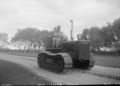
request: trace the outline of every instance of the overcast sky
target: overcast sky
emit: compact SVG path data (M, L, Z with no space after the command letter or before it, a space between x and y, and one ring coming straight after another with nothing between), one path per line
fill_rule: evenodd
M8 35L12 36L16 33L17 29L22 29L27 27L31 27L40 29L40 30L44 29L48 29L50 30L54 28L54 26L59 25L61 25L62 28L61 29L67 34L69 34L70 30L70 20L72 19L74 22L74 35L78 34L76 33L81 33L81 31L85 28L98 25L99 26L103 25L107 22L111 22L115 19L119 18L120 16L120 0L0 0L0 32L4 32L10 34Z

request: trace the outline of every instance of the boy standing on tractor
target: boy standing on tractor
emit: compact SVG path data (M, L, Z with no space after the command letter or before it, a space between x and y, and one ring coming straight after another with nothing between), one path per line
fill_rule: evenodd
M60 48L60 45L63 40L66 40L65 35L59 30L61 30L61 26L59 24L58 26L54 28L53 36L52 41L53 39L53 47L56 48Z
M58 24L58 26L54 28L53 39L52 38L53 42L53 47L55 48L59 48L59 47L61 40L61 34L60 30L61 28Z

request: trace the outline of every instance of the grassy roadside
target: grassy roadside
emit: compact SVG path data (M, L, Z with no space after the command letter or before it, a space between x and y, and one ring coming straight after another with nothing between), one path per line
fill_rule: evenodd
M98 55L94 55L94 56L96 63L94 64L102 66L111 67L120 68L120 56L112 56ZM6 53L14 55L24 56L29 57L37 58L37 56L39 52L25 52L11 51L6 51L8 52L1 51L1 53Z
M18 65L17 64L6 61L0 60L0 85L6 85L6 84L10 86L11 85L47 85L52 84L50 82L45 80L42 78L37 76L32 73L27 69Z
M120 68L120 56L112 56L98 55L93 56L95 57L96 65L104 66L109 67Z

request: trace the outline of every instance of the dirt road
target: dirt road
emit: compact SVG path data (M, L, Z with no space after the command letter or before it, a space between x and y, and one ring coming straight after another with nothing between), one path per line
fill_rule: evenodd
M112 73L111 72L109 68L107 70L106 67L95 66L92 70L88 71L78 70L73 70L70 72L66 74L57 74L43 69L38 67L37 62L35 58L29 58L21 56L10 55L6 54L0 53L0 60L4 60L12 62L20 65L24 67L28 68L28 70L32 72L38 76L40 76L45 79L52 82L54 84L72 84L76 85L80 84L80 85L85 84L89 85L87 84L120 84L120 79L116 79L111 77L112 78L101 76L103 74L107 75L105 74L111 74L113 73L115 75L113 76L118 76L120 75L120 71L119 71L120 69L113 70L115 69L113 67ZM97 71L99 73L98 75L94 73Z

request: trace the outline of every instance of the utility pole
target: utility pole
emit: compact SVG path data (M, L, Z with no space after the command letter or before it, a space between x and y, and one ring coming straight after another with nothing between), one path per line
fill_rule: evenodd
M73 20L70 20L71 25L70 36L72 42L73 40Z

